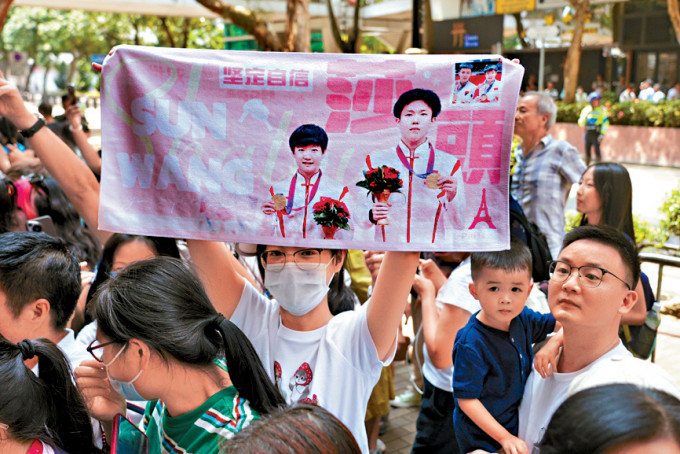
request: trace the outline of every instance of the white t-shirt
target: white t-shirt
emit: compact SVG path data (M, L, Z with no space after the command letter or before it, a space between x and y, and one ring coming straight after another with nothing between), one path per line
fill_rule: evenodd
M472 281L471 272L470 258L468 257L453 270L445 283L440 289L437 294L436 303L438 309L442 308L444 304L456 306L469 312L471 315L481 309L478 301L469 293L469 285ZM423 375L430 383L438 388L449 392L453 392L452 386L453 366L446 369L439 369L434 366L431 361L428 354L426 345L423 343L423 351L424 359L422 371Z
M239 303L231 319L247 336L259 355L265 369L289 404L303 400L313 400L332 413L348 427L356 439L363 452L368 453L368 444L364 422L368 400L372 390L379 379L382 367L390 363L396 350L396 328L394 347L385 361L381 361L367 325L366 308L370 301L354 311L344 312L332 318L327 325L315 330L303 332L289 329L281 324L279 305L256 291L250 284L246 284Z
M518 437L526 442L530 452L534 452L534 445L541 440L550 420L557 409L568 397L568 390L571 384L575 379L589 370L599 362L614 355L632 356L619 340L618 345L586 367L578 371L569 373L554 373L544 380L534 369L529 376L526 384L522 401L519 408L519 428Z
M76 341L74 331L70 329L66 329L67 333L58 343L57 345L67 358L69 360L72 371L79 366L80 362L87 359L92 359L92 356L87 351L86 346Z

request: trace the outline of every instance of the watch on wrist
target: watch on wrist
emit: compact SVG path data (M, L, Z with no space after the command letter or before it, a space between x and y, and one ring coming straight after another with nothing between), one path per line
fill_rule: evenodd
M20 130L19 132L25 139L29 139L43 127L46 125L45 120L44 122L43 118L38 118L36 122L30 127L26 129Z

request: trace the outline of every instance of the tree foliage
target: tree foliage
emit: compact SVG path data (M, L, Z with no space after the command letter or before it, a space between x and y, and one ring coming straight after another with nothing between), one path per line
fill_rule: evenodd
M10 51L26 52L34 61L33 66L48 68L55 65L59 54L70 53L75 56L67 71L66 82L77 84L79 89L88 89L90 81L88 70L92 55L105 54L113 47L120 44L157 45L169 47L184 47L218 49L223 47L221 24L215 21L197 18L160 17L94 12L88 12L80 10L61 10L33 7L13 7L10 11L0 38L0 49L5 54Z

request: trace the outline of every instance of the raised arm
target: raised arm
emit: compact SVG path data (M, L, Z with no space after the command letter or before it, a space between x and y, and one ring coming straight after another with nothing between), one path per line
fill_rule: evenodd
M198 240L186 240L188 245L192 260L210 299L216 310L230 319L240 300L245 284L245 279L240 270L242 266L224 243Z
M100 176L101 173L101 158L93 146L89 143L87 135L83 129L82 124L82 113L77 105L74 104L68 107L66 113L69 124L69 128L73 135L75 142L87 164L93 172Z
M400 252L390 251L385 253L385 257L380 269L370 303L367 309L367 317L368 327L380 358L383 361L394 345L397 331L408 295L410 291L419 261L419 252Z
M89 167L75 155L72 150L47 127L43 127L27 140L30 146L48 171L59 184L80 215L97 236L102 244L107 240L111 233L98 230L99 184ZM0 71L0 115L7 117L19 130L24 130L33 126L36 122L36 117L29 112L25 105L17 88L5 79Z

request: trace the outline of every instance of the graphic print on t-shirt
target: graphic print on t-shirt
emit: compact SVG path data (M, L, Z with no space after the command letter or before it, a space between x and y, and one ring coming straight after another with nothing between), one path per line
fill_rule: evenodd
M280 364L274 360L274 371L276 386L289 403L299 402L318 403L318 399L315 394L311 395L311 384L313 377L313 373L309 365L306 361L300 365L288 382L288 389L284 389L282 381L282 369Z

